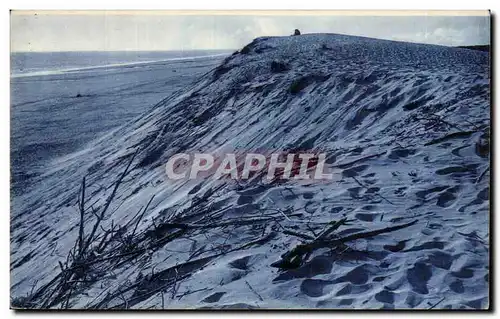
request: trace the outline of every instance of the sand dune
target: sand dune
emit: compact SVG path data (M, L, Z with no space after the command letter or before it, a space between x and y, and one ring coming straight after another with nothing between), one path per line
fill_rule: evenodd
M76 153L57 158L52 167L39 177L45 183L24 196L12 218L12 294L20 298L30 292L35 279L38 285L28 299L17 299L21 306L61 308L344 308L369 309L389 308L480 309L489 307L489 54L478 51L337 35L313 35L259 38L223 61L220 65L128 123ZM328 164L338 178L328 182L293 182L267 183L257 178L245 182L194 180L167 181L163 166L171 155L183 151L221 153L233 150L320 150L329 153ZM100 249L104 234L100 228L93 242L83 283L67 284L66 274L76 275L68 254L78 237L79 214L75 204L84 175L89 203L100 213L112 194L113 186L128 164L132 163L100 225L105 230L121 225L124 236L132 234L129 245L116 238L106 248ZM314 250L294 268L282 269L271 266L305 239L286 233L285 229L314 238L330 224L344 218L350 221L337 229L333 239L412 222L407 228ZM86 235L97 219L91 212L85 214Z

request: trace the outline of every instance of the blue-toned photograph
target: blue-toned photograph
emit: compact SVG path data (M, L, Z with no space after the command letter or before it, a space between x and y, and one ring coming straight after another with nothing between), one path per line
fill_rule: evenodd
M10 304L12 309L125 310L336 309L349 310L490 310L491 47L489 11L29 11L15 10L11 11L10 135L11 195L10 228Z

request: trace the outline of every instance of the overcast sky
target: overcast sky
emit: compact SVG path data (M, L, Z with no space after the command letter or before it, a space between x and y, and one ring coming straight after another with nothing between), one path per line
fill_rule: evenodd
M95 12L89 15L81 13L75 14L33 13L14 11L11 15L11 51L60 51L145 50L237 49L259 36L290 35L296 27L303 33L339 33L387 39L455 46L489 44L490 33L489 16L464 16L365 16L315 15L233 15L175 15L156 12L152 14L144 13L130 14L107 12Z

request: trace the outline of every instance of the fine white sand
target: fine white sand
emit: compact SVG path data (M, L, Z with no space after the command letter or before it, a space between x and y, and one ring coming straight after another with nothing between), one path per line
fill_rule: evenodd
M78 236L79 215L76 203L82 178L86 175L88 206L101 209L135 150L139 150L101 226L109 230L111 224L125 226L153 198L137 228L137 247L145 250L132 258L118 258L93 264L88 271L88 283L77 284L69 297L56 301L49 307L92 308L346 308L367 309L380 308L452 308L477 309L489 307L489 155L487 146L489 123L489 69L487 53L468 50L335 35L306 35L295 37L261 38L222 62L220 66L169 96L168 80L157 81L154 68L143 76L156 85L154 92L164 91L167 99L77 151L54 159L31 190L14 198L12 221L11 281L13 298L28 295L35 283L38 296L33 302L39 306L57 286L53 281ZM333 182L287 182L272 184L259 181L243 182L201 180L172 182L167 179L162 166L172 154L204 151L219 154L233 150L252 151L259 150L320 150L329 154L328 167L337 173ZM351 221L338 229L337 237L417 221L408 228L347 243L343 250L316 249L299 268L281 271L270 266L302 240L283 232L287 229L314 237L327 223L346 217ZM173 222L221 226L188 231L157 247L151 247L158 226ZM131 108L151 103L125 87L113 92L111 100ZM116 256L121 244L116 240L99 257ZM96 220L90 210L85 216L87 234ZM84 123L76 117L73 125L107 125L97 120ZM102 117L108 111L98 107L89 116ZM158 236L165 238L180 230L171 227ZM265 222L243 223L249 219L268 218ZM282 69L271 68L273 61L284 64ZM299 79L302 84L298 92L291 92ZM91 84L85 94L93 95Z

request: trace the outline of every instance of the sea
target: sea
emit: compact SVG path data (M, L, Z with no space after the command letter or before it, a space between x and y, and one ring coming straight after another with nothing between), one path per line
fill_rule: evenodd
M90 70L98 68L107 68L156 62L188 60L227 55L231 51L225 50L192 50L186 51L98 51L44 52L15 52L11 53L11 77L46 75L84 70Z
M16 193L23 193L31 183L32 178L41 175L53 160L80 150L88 143L103 136L109 131L122 125L142 114L157 103L174 92L187 86L193 81L217 66L231 51L209 50L202 51L106 52L20 52L11 54L10 107L11 174L12 190Z

